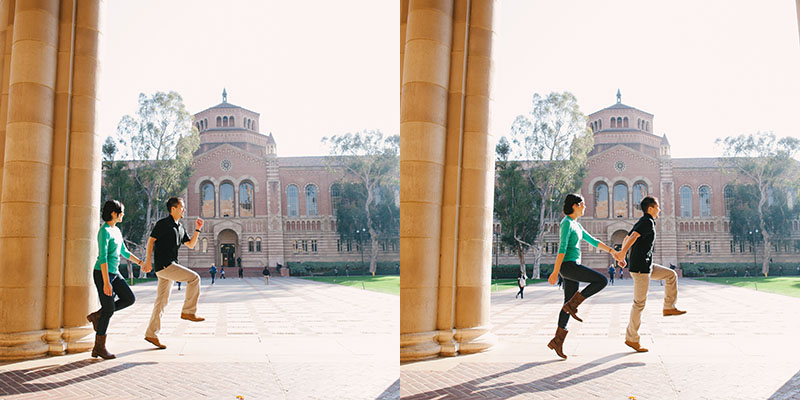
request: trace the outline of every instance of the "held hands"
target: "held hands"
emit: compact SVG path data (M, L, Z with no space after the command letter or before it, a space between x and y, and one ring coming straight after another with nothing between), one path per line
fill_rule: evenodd
M202 226L203 226L204 222L201 218L198 217L196 220L195 224L196 230L201 230Z
M614 250L612 250L611 254L621 267L625 267L626 265L625 256L622 252Z
M142 263L142 270L146 273L147 273L151 272L152 268L152 264L149 260Z

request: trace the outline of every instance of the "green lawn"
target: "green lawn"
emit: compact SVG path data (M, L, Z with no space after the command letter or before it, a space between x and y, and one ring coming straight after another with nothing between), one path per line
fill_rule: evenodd
M399 275L380 275L378 276L353 276L347 277L343 276L335 277L328 276L322 277L303 277L301 278L311 280L360 288L373 291L397 295L400 293L399 282Z
M511 288L518 288L517 279L493 279L491 285L491 290L492 292L510 289ZM526 279L526 285L530 285L536 283L542 282L546 282L546 279Z
M767 292L785 295L795 297L800 297L800 277L795 276L789 277L754 277L742 278L726 277L696 278L699 280L716 283L725 284Z

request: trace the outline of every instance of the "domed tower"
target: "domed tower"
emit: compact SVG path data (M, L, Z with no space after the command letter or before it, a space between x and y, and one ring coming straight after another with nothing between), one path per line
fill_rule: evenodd
M659 157L661 138L653 134L653 114L648 113L630 106L621 103L621 93L618 89L616 96L617 100L615 104L593 113L588 116L589 126L594 134L595 145L590 155L602 152L614 146L621 144L655 157Z
M277 152L275 141L272 134L264 135L259 132L259 118L260 114L227 102L227 91L223 88L222 97L222 103L202 111L194 115L194 123L200 134L200 146L195 154L204 153L224 143L232 144L258 156L275 156Z

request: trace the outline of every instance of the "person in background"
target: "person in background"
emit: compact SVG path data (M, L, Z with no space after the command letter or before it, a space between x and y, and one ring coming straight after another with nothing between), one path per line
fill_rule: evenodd
M524 298L523 293L526 286L526 282L527 278L526 274L524 272L520 272L520 277L519 275L518 281L519 291L515 297L515 298L519 297L520 299Z

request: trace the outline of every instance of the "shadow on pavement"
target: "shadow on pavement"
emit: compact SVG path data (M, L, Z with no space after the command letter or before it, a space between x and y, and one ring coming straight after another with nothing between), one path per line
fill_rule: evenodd
M636 353L617 353L584 364L566 371L526 383L516 384L509 382L500 382L485 386L478 385L500 377L559 362L561 360L553 360L542 362L528 363L509 370L474 379L461 384L404 397L403 400L419 400L436 398L442 400L450 400L463 399L473 396L477 398L484 398L488 397L500 399L514 397L522 393L530 393L557 390L598 378L606 377L615 372L628 368L646 366L641 362L623 363L569 379L567 378L581 373L605 363Z
M400 398L399 394L400 388L400 381L401 380L397 379L383 392L375 400L392 400Z
M138 366L157 364L156 362L145 362L114 364L109 363L109 367L98 371L60 381L53 381L48 378L58 374L66 373L104 362L103 360L87 359L53 367L49 366L0 372L0 394L17 394L32 393L60 388L69 385L102 377ZM45 381L41 383L29 383L41 379Z
M787 399L787 400L800 398L800 371L799 371L791 378L780 388L772 395L769 398L769 400L782 400Z

